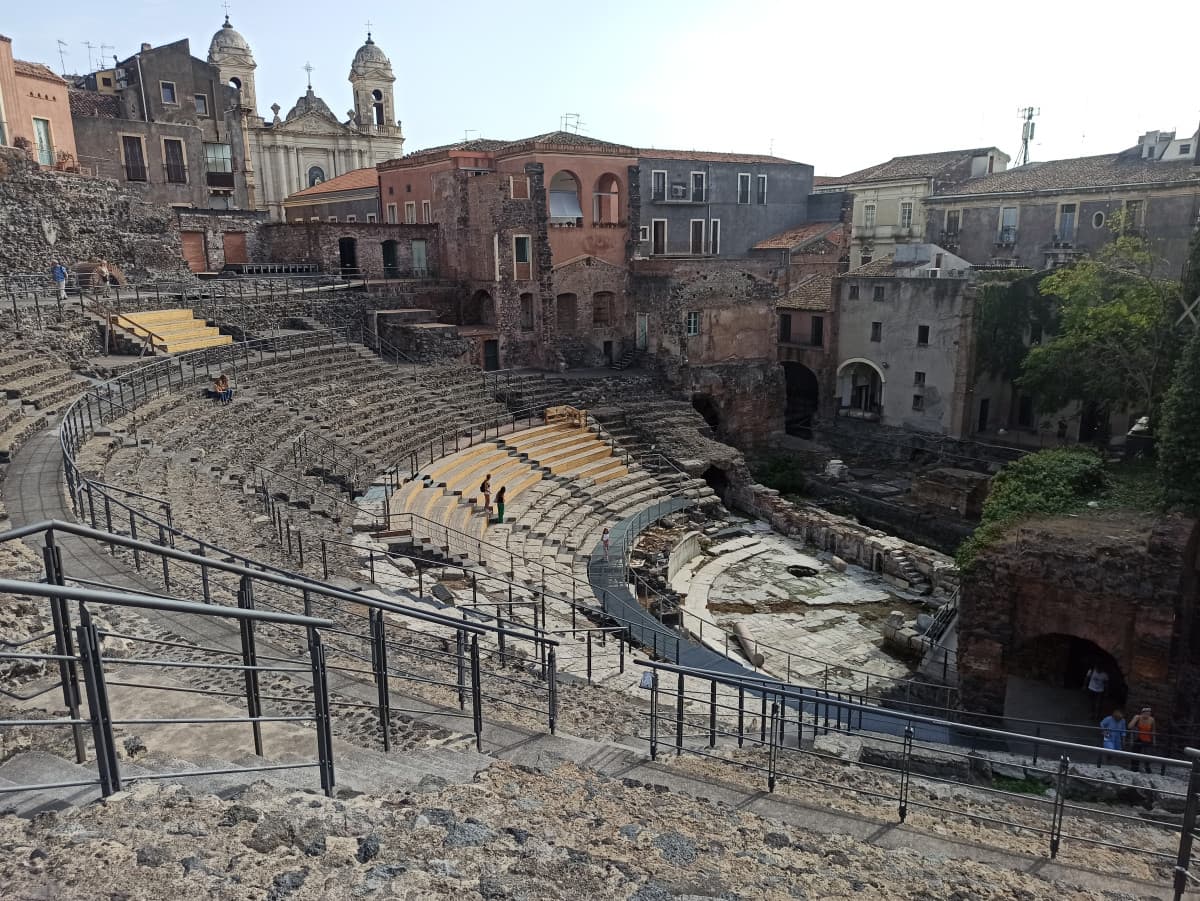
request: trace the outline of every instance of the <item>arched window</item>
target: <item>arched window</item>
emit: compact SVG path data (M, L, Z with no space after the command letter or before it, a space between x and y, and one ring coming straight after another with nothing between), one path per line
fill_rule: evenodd
M594 190L593 205L593 220L597 224L617 225L620 220L620 193L621 183L615 175L605 174L598 179Z
M322 168L318 166L313 166L308 169L307 178L308 187L312 187L325 181L325 174Z
M372 93L374 124L377 126L383 126L387 124L385 120L385 110L383 100L383 95L380 89L374 89Z
M236 77L232 77L229 81L229 87L241 92L242 84L240 79Z
M583 213L580 202L580 183L572 173L564 170L556 174L551 181L549 194L550 214L550 224L560 226L577 226L582 224Z

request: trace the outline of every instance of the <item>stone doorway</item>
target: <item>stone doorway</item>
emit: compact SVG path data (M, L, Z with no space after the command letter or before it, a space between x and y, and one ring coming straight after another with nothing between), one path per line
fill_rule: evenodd
M338 240L340 270L343 275L357 274L359 270L357 255L357 239L350 237L343 237Z
M1100 719L1117 706L1124 710L1129 699L1125 678L1116 658L1093 642L1075 635L1054 633L1040 636L1019 646L1008 659L1004 714L1010 718L1043 722L1042 734L1052 737L1066 737L1078 741L1088 737L1087 744L1099 743L1090 727L1097 727ZM1093 717L1090 697L1085 689L1086 673L1094 664L1103 667L1110 677L1100 717Z
M813 422L819 403L819 385L816 375L806 366L797 362L788 361L783 363L786 387L785 430L788 434L811 439Z

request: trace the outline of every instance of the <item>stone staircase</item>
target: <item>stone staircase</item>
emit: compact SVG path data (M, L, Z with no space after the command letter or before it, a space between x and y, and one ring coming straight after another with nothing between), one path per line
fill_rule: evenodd
M220 334L219 329L208 326L205 320L196 317L191 309L168 309L154 311L134 312L111 317L110 321L119 352L137 355L146 349L153 353L176 353L226 345L233 342L233 336Z

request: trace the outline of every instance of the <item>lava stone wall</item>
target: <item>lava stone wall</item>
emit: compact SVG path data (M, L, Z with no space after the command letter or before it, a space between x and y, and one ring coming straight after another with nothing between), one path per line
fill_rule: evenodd
M397 241L395 268L402 274L412 269L412 240L426 241L427 264L431 269L439 258L439 227L435 224L399 224L306 222L302 223L269 223L259 228L255 248L250 259L255 262L297 263L302 262L318 263L325 272L338 272L341 267L339 242L343 237L356 240L357 266L371 277L382 277L384 272L383 241Z
M1000 542L982 551L963 577L959 619L959 666L961 695L966 708L1002 714L1010 665L1024 644L1045 636L1072 635L1092 642L1115 658L1128 688L1127 706L1153 705L1162 729L1196 720L1200 686L1195 616L1197 521L1176 516L1154 519L1130 516L1123 518L1082 517L1040 521L1014 527Z
M0 273L48 273L52 260L59 259L69 267L77 262L102 258L109 260L128 278L155 276L180 276L184 271L181 243L173 209L152 205L113 181L41 169L23 152L0 147Z

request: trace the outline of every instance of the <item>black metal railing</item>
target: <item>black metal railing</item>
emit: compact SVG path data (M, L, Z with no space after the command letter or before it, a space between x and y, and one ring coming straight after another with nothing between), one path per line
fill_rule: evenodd
M1186 805L1182 823L1156 812L1129 813L1084 802L1095 794L1129 792L1131 784L1075 766L1073 762L1095 756L1097 748L1065 741L1043 740L1041 759L1031 755L1027 736L992 728L961 724L918 715L881 711L847 695L688 668L669 663L637 660L649 673L648 729L643 734L653 760L671 749L763 775L769 792L786 783L845 792L845 783L823 769L853 766L875 778L856 781L854 794L895 804L899 821L904 822L910 809L920 808L1002 829L1042 836L1053 859L1064 841L1131 852L1174 866L1176 899L1180 899L1189 879L1200 782L1200 752L1189 748L1184 760L1105 749L1105 758L1120 765L1157 767L1187 784L1178 790L1159 783L1154 790L1162 802ZM1103 822L1156 828L1179 838L1177 849L1132 844L1097 827ZM1041 784L1041 791L1018 793L985 777L991 760L980 749L1006 752L995 763L1022 769L1025 780ZM858 759L844 759L821 743L828 736L852 736L870 732L871 752ZM960 805L958 793L912 793L913 779L927 784L970 788L971 801ZM1015 803L993 813L980 811L979 796ZM956 734L958 748L945 739Z

